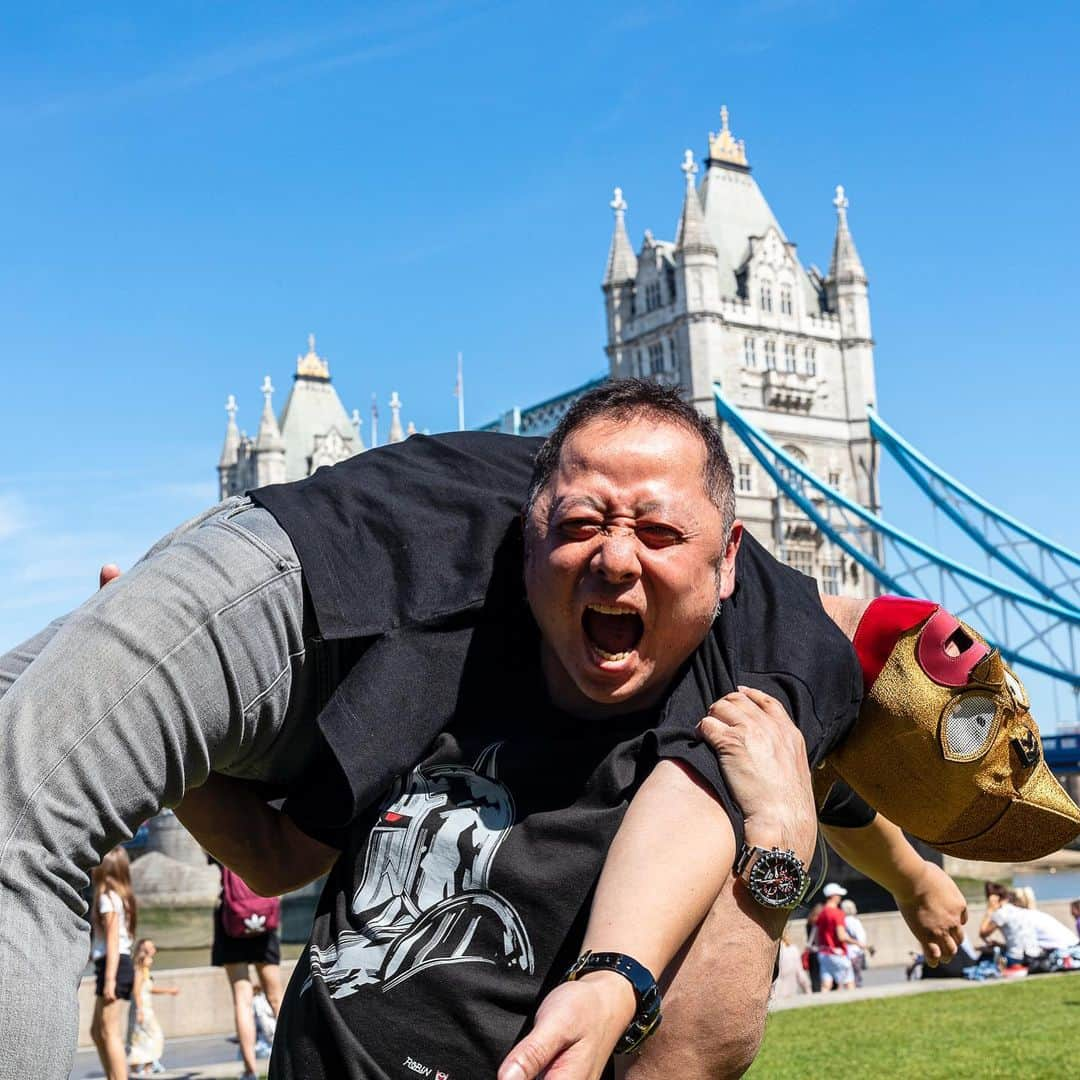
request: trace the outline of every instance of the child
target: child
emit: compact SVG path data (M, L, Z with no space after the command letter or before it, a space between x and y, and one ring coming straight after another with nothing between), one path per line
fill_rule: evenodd
M108 1080L127 1080L128 1070L120 1028L121 1000L130 1000L134 978L131 956L132 937L136 924L136 903L131 884L129 859L124 848L116 847L108 853L92 874L94 889L91 912L93 939L91 955L96 972L96 996L90 1032Z
M179 992L178 987L158 987L154 985L151 970L156 954L156 946L151 939L142 939L137 943L134 956L134 985L132 993L133 1006L129 1018L128 1051L128 1064L144 1075L164 1071L161 1061L164 1039L163 1032L153 1010L152 994L167 994L175 997Z

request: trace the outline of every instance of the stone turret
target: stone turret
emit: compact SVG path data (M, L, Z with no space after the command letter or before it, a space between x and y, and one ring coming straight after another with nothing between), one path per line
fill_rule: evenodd
M264 394L264 405L255 445L256 463L256 481L258 486L286 482L286 454L285 443L272 407L272 397L274 389L269 375L266 375L260 391Z
M230 393L225 406L228 417L226 433L222 451L218 464L219 482L219 496L222 500L231 494L238 461L238 456L241 440L240 433L236 423L237 406L235 397Z
M614 228L609 250L602 287L604 292L608 326L609 353L613 370L629 375L625 360L617 345L625 324L633 319L634 307L634 283L638 270L637 259L631 246L625 225L625 213L628 208L621 187L616 187L609 205L614 213Z

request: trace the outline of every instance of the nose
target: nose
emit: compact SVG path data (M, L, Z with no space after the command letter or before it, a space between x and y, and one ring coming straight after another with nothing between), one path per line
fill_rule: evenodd
M601 535L601 541L592 559L592 570L610 583L619 584L635 580L642 574L636 546L638 541L632 530L612 530Z

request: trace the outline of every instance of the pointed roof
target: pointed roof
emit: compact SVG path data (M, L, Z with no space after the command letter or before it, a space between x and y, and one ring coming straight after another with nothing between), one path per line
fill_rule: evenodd
M274 390L270 376L266 374L261 388L264 398L264 406L256 442L256 449L260 451L285 451L285 443L272 408L272 397Z
M867 277L847 224L847 211L849 204L843 185L837 185L833 202L837 212L837 228L829 270L828 279L833 282L867 284Z
M241 437L236 422L237 405L234 395L229 394L225 407L228 415L227 430L219 463L219 467L228 467L237 463Z
M706 223L702 206L695 182L698 167L694 161L692 150L686 148L681 168L685 178L685 191L683 207L678 227L675 246L678 251L705 253L713 255L717 255L717 248Z
M700 193L710 234L718 249L721 292L729 296L738 294L738 276L751 253L751 237L765 238L773 228L784 244L790 243L750 171L743 140L735 140L729 129L727 108L721 108L722 126L720 133L710 133L710 152ZM800 265L801 286L808 309L815 310L818 304L817 295L808 275Z
M603 286L608 286L634 280L637 273L637 260L630 243L625 227L624 216L628 207L623 197L623 193L621 187L615 187L613 198L609 204L614 213L615 223L603 281Z
M347 457L358 450L355 429L331 381L327 361L315 352L314 335L309 335L309 354L299 358L293 384L280 418L280 433L285 445L286 461L286 480L291 481L308 476L309 463L317 445L325 444L332 428L339 435Z

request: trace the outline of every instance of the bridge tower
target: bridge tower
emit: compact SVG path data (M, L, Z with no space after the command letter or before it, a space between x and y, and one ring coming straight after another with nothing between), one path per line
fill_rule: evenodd
M848 224L848 199L842 187L835 190L836 232L828 273L804 267L753 177L744 142L733 137L726 108L721 111L721 131L710 134L701 185L691 150L683 159L683 204L675 241L659 240L648 229L636 256L625 227L627 204L620 189L612 203L615 225L604 281L610 378L638 376L677 386L705 414L715 417L713 382L754 423L840 492L872 510L878 510L877 466L865 407L876 404L868 280ZM754 534L786 562L817 578L824 592L848 595L869 595L876 589L862 568L826 540L805 514L778 493L775 485L738 440L729 438L740 515Z

